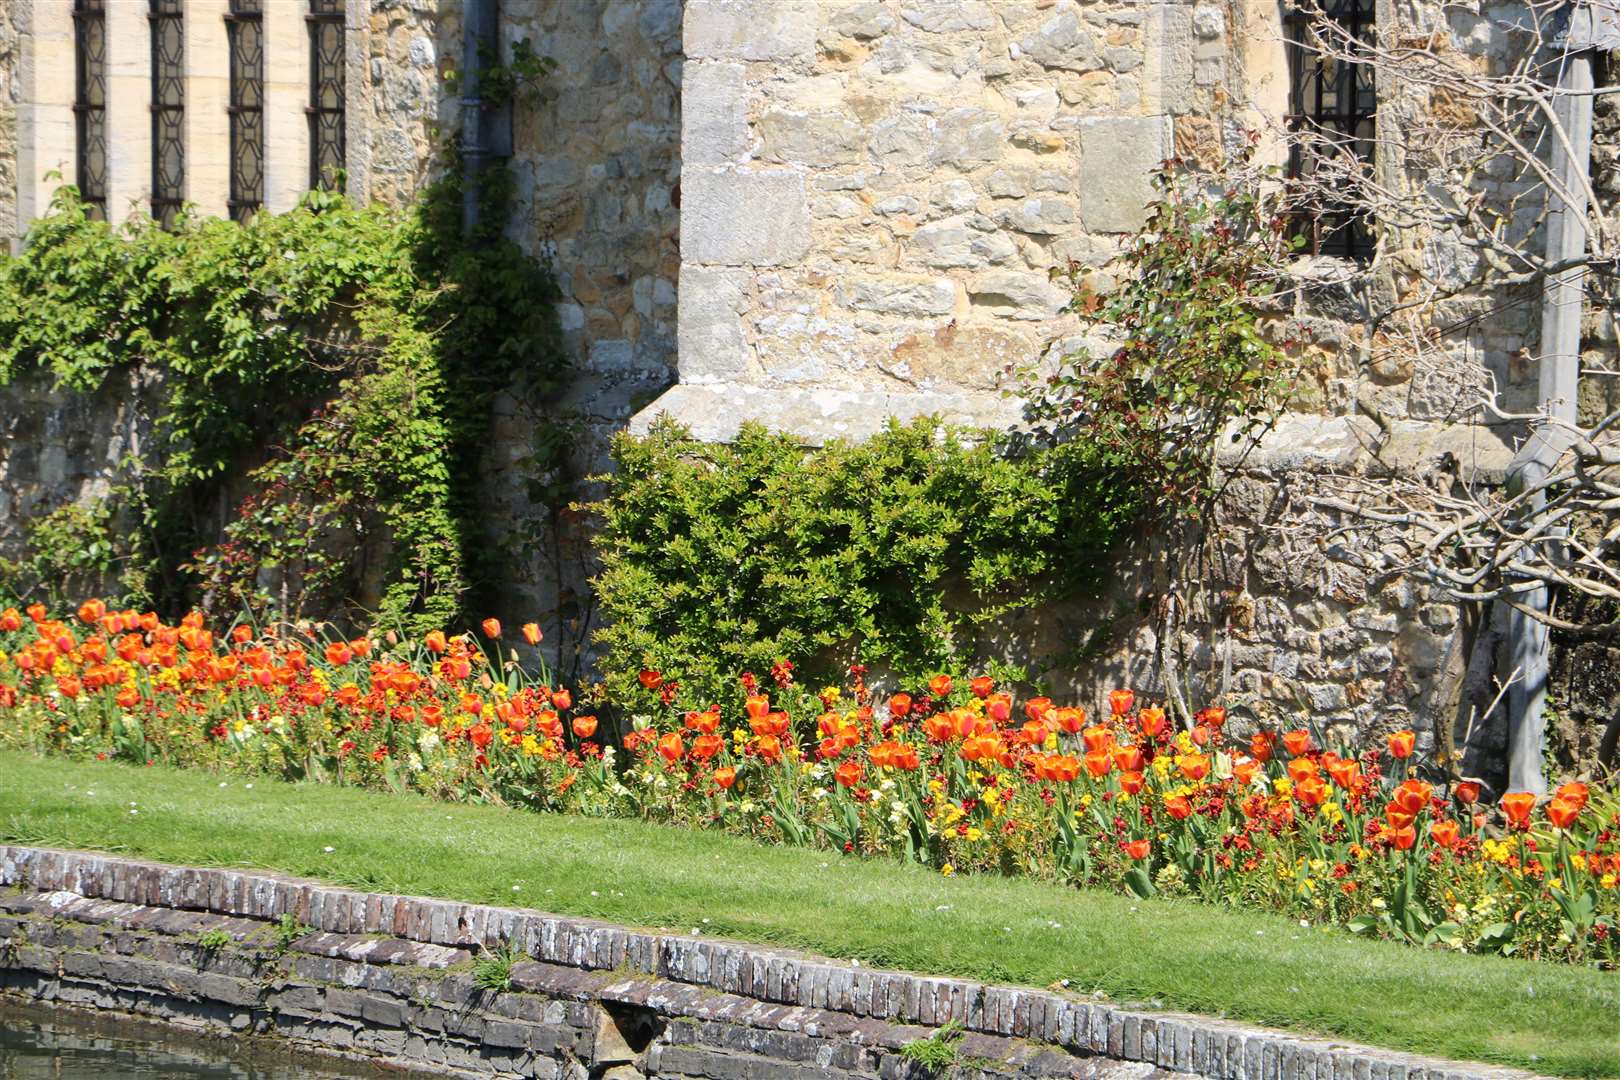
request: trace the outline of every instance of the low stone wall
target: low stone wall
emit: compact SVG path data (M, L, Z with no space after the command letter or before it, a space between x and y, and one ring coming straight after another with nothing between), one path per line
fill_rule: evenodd
M902 1055L900 1048L951 1021L963 1027L955 1072L974 1076L1133 1078L1191 1074L1233 1080L1504 1080L1527 1075L1309 1039L1200 1017L1134 1011L1056 993L875 970L795 953L518 910L341 889L268 873L174 867L85 853L0 845L0 982L0 997L130 1013L210 1032L272 1037L297 1047L453 1076L596 1077L704 1077L713 1080L816 1080L823 1077L909 1078L929 1075ZM513 956L507 990L480 988L475 972L480 953Z

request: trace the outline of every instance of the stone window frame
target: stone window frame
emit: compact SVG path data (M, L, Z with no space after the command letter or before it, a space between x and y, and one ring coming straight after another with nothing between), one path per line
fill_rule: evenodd
M1287 54L1288 96L1286 123L1290 131L1317 129L1351 147L1357 158L1369 168L1376 166L1376 128L1379 99L1376 72L1371 65L1339 64L1336 72L1302 43L1312 20L1323 16L1339 24L1352 39L1367 40L1378 24L1378 0L1316 0L1309 7L1285 2L1283 15L1284 45ZM1358 211L1328 204L1303 207L1295 217L1296 234L1305 237L1307 253L1369 262L1374 245L1371 221ZM1307 175L1312 165L1305 147L1295 143L1290 148L1285 176L1292 181Z

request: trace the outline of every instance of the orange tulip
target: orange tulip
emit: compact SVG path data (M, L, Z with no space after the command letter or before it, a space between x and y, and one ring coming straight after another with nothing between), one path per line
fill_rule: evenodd
M1180 760L1180 770L1188 779L1196 782L1201 780L1208 775L1210 767L1210 758L1202 754L1192 754L1183 756Z
M1000 739L992 734L976 734L965 739L962 744L960 752L963 759L970 761L975 761L995 758L1000 752Z
M1032 720L1041 720L1054 705L1049 697L1035 697L1026 702L1024 709L1026 717Z
M1256 761L1261 762L1269 761L1273 757L1274 738L1271 734L1263 731L1252 735L1250 743L1250 754Z
M1554 793L1554 798L1562 800L1574 806L1577 811L1584 809L1589 799L1589 789L1587 784L1577 781L1571 781L1560 786Z
M1243 759L1236 762L1233 767L1233 775L1238 786L1245 787L1251 784L1260 767L1259 762L1251 759Z
M538 624L533 622L523 624L521 628L522 635L527 644L531 646L537 646L543 638L543 634Z
M1386 806L1385 816L1391 828L1399 829L1411 826L1415 819L1415 815L1404 810L1395 803L1391 803Z
M988 676L980 676L973 679L970 684L970 689L974 696L982 700L989 697L995 686L994 680Z
M106 613L106 607L103 601L96 599L91 599L81 604L77 612L79 619L87 624L93 624L99 621Z
M714 757L723 749L724 741L719 735L699 735L693 742L690 753L693 758L700 761L707 761Z
M441 654L447 650L448 644L445 634L439 630L429 631L425 637L425 646L430 653Z
M578 716L573 719L571 726L574 735L581 739L590 739L595 735L598 729L598 718L592 714L585 716Z
M911 711L912 699L910 695L903 693L896 693L890 699L888 705L890 715L892 719L903 719Z
M1142 860L1149 856L1151 849L1150 841L1146 839L1139 839L1128 842L1125 848L1128 855L1134 860Z
M1224 724L1227 718L1227 710L1219 706L1209 706L1196 713L1195 720L1198 724L1214 729L1220 729Z
M722 789L730 789L736 781L736 769L732 767L722 767L715 770L713 777L715 784Z
M328 663L334 666L344 666L351 662L353 655L352 651L346 643L338 642L328 643L325 649L325 656Z
M1397 787L1392 795L1393 802L1405 812L1415 816L1428 806L1432 793L1432 787L1427 783L1416 779L1406 781Z
M928 684L930 695L936 699L943 699L949 695L953 688L953 682L950 676L945 674L938 674L929 680Z
M1410 824L1391 831L1390 840L1395 848L1402 851L1409 850L1414 846L1416 839L1415 829Z
M1000 724L1005 723L1009 720L1011 715L1012 701L1010 695L1003 693L997 693L986 699L986 714L993 723Z
M481 622L481 627L485 636L491 639L499 639L501 636L501 625L498 619L492 618L486 618Z
M1165 798L1164 803L1165 808L1172 818L1179 820L1184 820L1192 814L1192 806L1190 800L1184 795L1170 795Z
M1581 807L1562 798L1556 797L1545 806L1545 812L1549 821L1559 830L1567 830L1575 822L1581 811Z
M781 741L778 737L770 735L756 736L752 744L754 752L764 761L768 763L776 763L782 760L783 754L783 749Z
M663 676L658 670L642 669L638 675L638 680L643 687L648 690L658 690L663 684Z
M1359 763L1350 759L1343 759L1330 763L1328 770L1334 782L1343 788L1349 789L1359 777Z
M1320 807L1327 799L1331 789L1318 777L1312 776L1297 784L1294 789L1295 796L1302 805L1310 807Z
M1144 772L1134 770L1122 772L1119 777L1119 787L1126 794L1134 796L1141 791L1145 783Z
M859 784L864 774L863 766L859 762L851 760L844 763L835 770L835 779L838 784L847 788L853 788Z
M685 749L684 744L679 733L671 732L661 737L656 744L657 752L668 762L672 764L678 761L683 756Z
M22 615L16 608L6 608L0 615L0 631L14 632L20 629L22 624Z
M1032 719L1025 723L1019 732L1019 738L1030 746L1040 746L1044 745L1050 733L1046 725L1039 720Z
M1452 848L1458 841L1460 833L1459 826L1455 821L1447 819L1431 823L1430 830L1431 837L1438 846L1448 849Z
M1114 747L1113 752L1115 764L1118 769L1125 772L1140 771L1145 768L1145 759L1141 749L1133 744Z
M1478 801L1481 793L1481 784L1474 781L1461 781L1454 786L1452 792L1457 801L1463 805L1471 805Z
M566 711L573 706L571 691L565 688L561 688L551 693L552 703L555 708Z
M1127 689L1117 689L1109 692L1108 699L1112 715L1116 717L1123 717L1129 714L1134 703L1134 693Z
M1391 733L1388 737L1388 747L1391 754L1394 758L1403 760L1409 758L1413 753L1415 742L1415 732L1409 729Z
M42 623L47 617L48 613L46 607L42 604L37 602L29 605L25 610L27 614L34 623Z
M1092 777L1099 778L1105 776L1112 770L1113 762L1111 753L1106 750L1093 750L1086 753L1084 759L1086 770Z
M1307 754L1312 746L1312 736L1308 731L1300 729L1285 733L1283 737L1285 747L1291 756L1297 757Z
M1087 751L1109 751L1114 743L1113 731L1105 727L1098 725L1083 729L1082 738Z
M1318 767L1316 762L1309 758L1295 758L1287 763L1287 773L1293 782L1298 783L1318 775Z
M1053 711L1052 716L1060 730L1068 734L1078 734L1084 726L1086 717L1085 709L1077 707L1065 707Z
M1139 729L1146 738L1155 739L1161 736L1167 728L1167 719L1163 708L1150 707L1142 709L1137 719Z
M768 698L762 695L750 695L745 700L745 712L750 720L755 720L763 717L771 711Z

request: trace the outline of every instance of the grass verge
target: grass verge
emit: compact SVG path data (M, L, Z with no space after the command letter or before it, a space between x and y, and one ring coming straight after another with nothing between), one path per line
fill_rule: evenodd
M1058 983L1118 1000L1219 1015L1398 1049L1505 1064L1571 1077L1620 1077L1620 976L1593 970L1415 949L1271 916L1186 902L1140 901L1026 880L979 877L946 878L918 868L799 849L762 847L724 834L434 802L423 798L193 772L68 761L0 751L0 841L109 851L175 863L272 869L355 887L510 905L802 948L873 965L1036 986Z

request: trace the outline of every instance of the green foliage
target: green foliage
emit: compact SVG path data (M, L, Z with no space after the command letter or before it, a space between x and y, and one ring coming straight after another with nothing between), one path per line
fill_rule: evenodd
M131 492L125 487L116 487L106 495L81 502L65 504L26 522L26 544L17 560L0 559L0 592L28 602L39 598L55 610L76 605L79 599L111 588L116 592L112 599L127 605L143 606L150 601L150 565L142 545L132 540L129 530L121 525L121 507L129 502Z
M930 1037L911 1040L903 1044L899 1050L902 1056L932 1073L940 1073L956 1065L958 1058L958 1044L962 1037L962 1026L959 1021L951 1020L932 1033Z
M471 521L475 497L469 482L486 438L492 396L522 376L537 390L554 385L563 367L546 299L554 293L545 268L498 234L503 214L473 238L461 235L459 190L451 179L409 211L352 205L339 195L315 192L287 214L258 213L246 224L185 216L172 232L139 218L117 230L88 218L73 189L64 187L18 257L0 260L0 384L36 368L64 388L90 392L118 368L136 367L158 395L159 447L133 467L145 524L167 576L160 591L172 607L189 599L174 571L191 569L214 603L286 610L307 595L326 606L357 599L360 553L386 550L388 565L373 601L383 621L439 626L456 616L464 594L481 577ZM214 535L220 492L241 489L244 478L253 490L221 546L183 562L193 545ZM257 581L262 568L282 571L282 596L264 594Z
M512 979L512 968L519 956L514 950L509 949L500 951L484 953L474 960L473 978L476 985L485 990L503 992L511 989Z
M313 932L312 928L304 925L290 912L284 912L273 928L275 951L282 954L288 951L293 943L303 936Z
M213 953L225 948L231 944L233 940L230 934L221 928L215 928L198 934L197 943L205 952Z
M865 443L807 449L792 438L747 425L732 445L701 444L674 423L661 422L645 438L619 437L605 497L591 508L599 515L597 596L607 625L597 635L605 681L616 700L628 700L645 666L680 684L692 706L731 699L738 671L766 672L779 658L810 658L805 674L837 677L851 660L887 664L909 678L963 667L976 626L1012 611L1096 587L1105 571L1107 554L1137 514L1136 495L1114 484L1111 463L1088 442L1018 453L1007 437L951 429L925 419L905 427L895 422Z
M1067 271L1076 296L1070 308L1097 326L1115 345L1105 356L1083 349L1063 358L1055 373L1032 364L1021 372L1029 414L1039 437L1049 444L1081 438L1098 443L1119 462L1122 480L1141 488L1159 510L1186 512L1212 490L1215 443L1230 426L1237 441L1267 426L1288 389L1289 370L1283 350L1263 336L1263 305L1280 278L1292 246L1283 217L1243 159L1228 163L1214 173L1190 172L1174 159L1155 178L1162 197L1149 207L1149 220L1120 258L1123 282L1109 295L1098 295L1078 266Z

